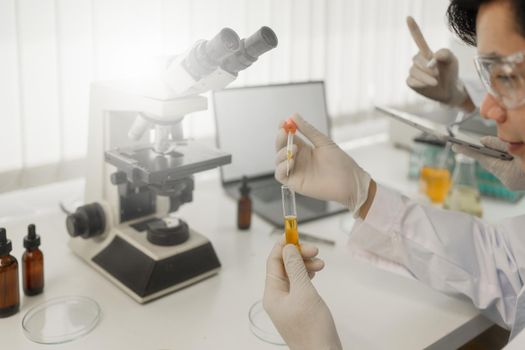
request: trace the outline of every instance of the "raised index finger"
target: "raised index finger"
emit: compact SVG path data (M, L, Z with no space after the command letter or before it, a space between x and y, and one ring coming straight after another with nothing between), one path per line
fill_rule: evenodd
M433 57L433 53L426 41L418 25L412 16L408 16L406 22L407 20L407 25L414 41L418 47L420 51L427 60L431 60Z

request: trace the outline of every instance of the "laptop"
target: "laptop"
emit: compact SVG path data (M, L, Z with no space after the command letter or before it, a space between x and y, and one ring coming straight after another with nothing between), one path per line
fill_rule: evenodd
M247 177L251 192L252 204L254 212L277 227L284 227L281 197L281 184L274 179L275 163L275 139L280 122L297 112L323 133L330 135L330 126L326 108L324 85L322 81L300 83L231 88L212 93L213 112L215 117L217 148L232 154L232 163L221 167L220 171L222 185L228 196L236 200L240 197L239 189L243 175ZM296 194L298 221L304 222L321 218L348 210L343 205L333 202L326 202Z

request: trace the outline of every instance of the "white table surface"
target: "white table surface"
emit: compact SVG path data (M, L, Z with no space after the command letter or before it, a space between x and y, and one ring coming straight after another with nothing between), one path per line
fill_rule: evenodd
M193 228L206 235L212 241L223 267L218 275L145 305L138 304L74 255L66 245L68 238L64 223L66 217L58 208L58 200L70 204L82 197L82 180L0 195L0 226L5 226L14 245L13 255L20 259L22 252L22 239L28 223L35 223L42 238L42 249L45 255L45 290L42 295L21 298L21 311L12 317L0 320L2 348L11 349L277 349L282 347L264 343L249 331L248 312L251 305L263 296L266 257L279 235L270 235L271 226L257 217L253 217L251 231L236 230L236 203L224 196L215 171L197 177L194 202L183 207L179 213ZM351 227L352 219L348 213L300 225L301 230L335 240L336 246L319 244L320 256L326 261L326 268L316 276L314 283L332 311L344 346L348 349L450 349L462 344L492 325L467 301L443 295L414 280L378 268L351 255L343 227ZM29 308L51 298L66 295L83 295L98 301L103 313L100 323L89 335L72 342L51 347L34 343L25 338L21 325L22 318ZM377 180L407 193L415 191L416 183L406 180L407 154L383 143L349 151ZM484 200L485 215L491 220L525 211L523 202L517 206Z

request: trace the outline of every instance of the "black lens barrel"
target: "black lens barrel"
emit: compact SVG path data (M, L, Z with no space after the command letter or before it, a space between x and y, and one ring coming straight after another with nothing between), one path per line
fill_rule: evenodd
M264 26L252 35L245 39L245 45L246 53L252 57L257 58L261 55L277 46L278 41L276 36L272 29L266 26Z
M194 79L198 80L214 71L225 57L234 53L239 49L240 43L240 39L236 32L229 28L224 28L214 37L208 41L201 41L196 44L188 54L184 61L184 65L186 69Z
M225 58L221 64L221 68L233 74L234 74L249 67L254 62L258 59L259 56L276 47L278 43L277 37L271 28L264 26L249 37L241 40L240 48L236 52Z

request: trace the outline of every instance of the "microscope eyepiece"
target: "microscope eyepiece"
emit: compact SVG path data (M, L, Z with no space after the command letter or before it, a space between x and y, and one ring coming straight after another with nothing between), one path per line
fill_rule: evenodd
M224 28L214 37L208 41L203 40L197 43L188 54L184 61L184 65L189 73L197 80L215 70L224 58L238 50L240 45L240 39L236 32L229 28Z
M252 35L245 39L245 43L246 53L252 57L257 58L261 55L270 50L276 47L278 42L276 35L272 29L266 26L264 26Z
M240 45L240 39L237 33L233 30L229 28L223 28L215 37L208 41L207 41L205 45L206 49L206 54L209 59L215 61L217 66L225 57L238 50Z
M266 26L262 27L249 37L241 40L240 47L236 52L225 58L221 64L221 68L233 74L245 69L258 59L259 56L276 47L278 43L277 36L271 28Z
M272 49L278 45L277 36L271 28L264 26L247 38L240 40L236 32L229 28L223 28L211 40L199 40L183 56L175 56L166 61L166 65L163 80L172 91L179 97L193 95L207 91L222 89L234 80L240 71L249 67L257 60L259 56ZM142 118L138 118L129 132L130 139L137 140L141 138L145 131L151 127L150 123Z

